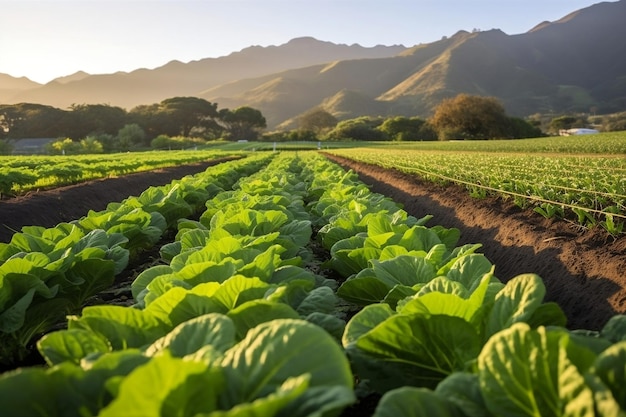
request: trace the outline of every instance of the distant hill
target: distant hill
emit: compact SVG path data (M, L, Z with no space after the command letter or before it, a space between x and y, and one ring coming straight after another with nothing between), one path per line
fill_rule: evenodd
M17 78L9 75L0 73L0 103L11 103L11 101L6 99L18 95L23 92L31 90L36 88L41 85L24 77Z
M151 104L176 95L195 95L217 103L220 108L231 108L246 105L260 109L267 119L269 129L294 127L297 116L315 107L325 108L339 118L349 118L361 115L400 115L429 117L442 99L464 93L498 97L511 115L524 116L536 113L590 112L626 111L626 5L626 0L599 3L573 12L555 22L542 22L524 34L508 35L498 29L472 32L461 31L438 41L407 48L403 46L381 46L366 48L356 45L339 45L310 38L298 38L279 46L265 47L253 46L227 56L184 63L174 61L153 70L142 69L127 73L88 76L67 82L56 80L43 86L22 83L20 88L9 86L0 77L0 102L33 102L65 107L72 103L107 103L128 108L138 104ZM2 91L14 91L10 97Z
M70 82L77 81L79 81L86 78L90 76L91 75L83 71L79 71L75 73L67 76L61 77L56 78L54 81L55 81L62 84L66 84Z
M173 61L154 69L139 69L128 73L124 72L84 76L73 76L56 79L44 85L37 84L35 88L23 89L12 95L0 95L0 103L11 103L24 102L39 103L65 108L74 103L105 103L129 109L140 104L152 104L173 96L196 95L200 92L218 85L241 79L260 76L288 69L305 67L310 65L347 59L388 57L403 51L407 48L401 45L387 46L363 47L359 45L347 45L321 41L308 37L294 39L280 46L252 46L224 57L204 59L187 63Z

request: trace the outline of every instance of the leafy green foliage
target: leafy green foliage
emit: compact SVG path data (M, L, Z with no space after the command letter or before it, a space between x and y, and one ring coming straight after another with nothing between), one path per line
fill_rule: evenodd
M622 235L624 228L623 224L626 217L624 191L621 176L614 174L625 168L624 158L567 155L534 155L538 152L570 152L621 153L618 136L605 135L602 140L594 141L562 138L566 142L551 144L546 141L515 141L511 146L502 141L492 147L484 143L474 146L459 142L445 146L426 145L403 150L361 149L334 151L336 154L356 160L406 172L437 183L455 182L467 188L471 195L482 198L489 196L509 199L522 208L530 207L542 217L572 220L587 228L599 225L615 236Z
M348 362L339 345L323 330L302 320L278 319L255 326L241 339L236 337L234 323L227 317L217 314L209 314L185 322L141 352L130 350L115 353L103 353L104 344L95 349L101 353L79 364L61 363L45 371L40 369L20 370L0 376L0 407L10 415L43 415L49 412L76 415L85 410L105 416L130 415L138 416L172 414L188 416L201 415L233 415L244 412L257 415L312 416L322 410L335 414L355 400L352 389L353 379ZM38 394L32 397L21 395L20 390Z
M92 306L69 318L68 329L46 334L36 345L50 368L17 370L0 376L0 409L12 414L113 415L239 415L316 416L337 415L355 399L354 381L360 384L358 391L374 390L383 395L374 416L431 414L449 416L544 415L619 415L624 408L625 317L616 315L600 332L566 331L564 314L556 304L543 302L546 290L540 276L524 273L502 284L494 275L494 266L478 251L480 244L457 246L459 230L425 226L431 217L412 218L391 200L369 192L351 173L340 172L318 157L276 157L268 169L239 180L233 192L220 191L237 176L196 193L193 202L210 195L200 220L176 219L179 208L190 206L183 183L111 206L112 211L129 206L160 214L166 226L178 225L177 241L161 249L167 262L144 270L132 284L134 307ZM72 295L79 298L101 279L87 272L105 259L112 269L126 238L99 230L87 234L75 224L63 224L54 229L32 227L0 249L0 257L30 277L19 281L7 272L6 284L25 293L5 315L13 316L31 297L43 300L24 314L25 318L58 299L52 293L64 288L53 273L69 264L60 245L71 242L80 263L67 280L78 285ZM337 284L302 267L311 258L308 246L315 226L325 230L318 241L330 246L331 263L348 278L335 295ZM345 312L355 312L346 300L366 306L345 323Z
M53 228L34 226L23 227L22 232L14 234L10 242L0 244L0 338L2 342L0 353L0 362L7 364L20 359L28 352L27 346L36 335L46 332L66 315L77 313L88 298L111 286L116 275L124 270L131 256L136 255L139 250L150 247L158 241L168 226L175 224L179 218L192 213L197 204L197 199L223 189L216 185L210 186L189 178L161 188L152 187L137 197L130 197L122 203L111 203L102 213L90 212L88 216L70 223L62 223ZM215 168L218 174L224 172L223 178L215 183L225 186L232 185L247 169L254 170L267 159L263 157L232 163L241 165L240 172L231 168ZM133 330L126 328L121 337L124 344L128 339L136 340ZM129 319L133 323L133 317L122 317L121 321L123 328ZM205 175L203 180L219 178L219 175Z
M115 273L124 269L128 261L128 251L120 247L127 241L119 235L107 235L101 230L95 230L86 234L76 227L65 224L49 230L37 227L25 228L25 232L14 235L10 244L1 244L5 260L0 266L0 330L3 338L13 337L17 342L16 352L3 352L2 362L9 362L13 360L13 354L20 356L33 335L45 331L67 312L75 312L87 298L108 287L113 283Z
M383 123L383 118L376 118L364 116L353 119L344 120L337 123L335 127L326 133L325 139L331 141L369 141L386 140L385 134L376 128Z
M564 315L549 315L540 319L535 316L546 314L540 307L545 290L540 279L533 275L520 275L503 286L494 279L491 273L485 273L476 280L467 283L451 269L448 275L456 279L441 277L434 279L419 289L416 294L405 298L398 303L395 311L384 304L371 304L358 313L348 322L343 339L344 346L354 364L356 371L362 378L366 378L375 390L382 392L405 385L433 388L446 377L454 372L463 371L476 359L482 347L492 334L509 327L518 322L536 320L544 322L554 320L548 324L560 326L565 324ZM470 259L466 256L458 261Z
M103 178L182 164L204 161L232 155L232 153L216 151L179 151L165 153L159 152L123 153L104 155L73 155L70 162L63 156L43 156L39 155L0 157L2 164L0 171L0 192L5 195L11 195L22 194L27 191L44 187L50 187L68 184L99 178ZM93 146L103 142L92 137L84 142L75 142L70 139L64 140L65 144L74 148L77 154L86 146L93 151ZM56 153L60 154L64 145L61 146ZM66 154L72 153L68 150Z

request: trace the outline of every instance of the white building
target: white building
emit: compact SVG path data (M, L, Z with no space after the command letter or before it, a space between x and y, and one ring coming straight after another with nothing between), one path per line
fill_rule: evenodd
M559 135L562 136L578 135L599 133L599 131L595 129L583 128L575 128L571 129L563 129L559 130Z

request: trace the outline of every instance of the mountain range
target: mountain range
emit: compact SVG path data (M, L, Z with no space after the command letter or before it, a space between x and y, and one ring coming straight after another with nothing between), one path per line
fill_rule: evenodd
M218 104L218 108L234 108L245 105L259 109L266 117L269 129L294 128L299 115L313 108L322 107L340 119L369 115L399 115L429 117L441 100L463 93L497 97L510 115L522 117L537 113L607 112L626 111L626 0L599 3L573 12L557 21L540 23L526 33L511 36L498 29L471 32L461 31L435 42L406 47L401 45L367 47L331 43L308 37L297 38L278 46L252 46L226 56L187 62L172 61L158 68L96 75L80 72L42 84L0 73L0 104L10 104L23 102L44 104L66 109L73 104L107 104L130 109L136 105L157 103L166 98L177 96L197 96Z

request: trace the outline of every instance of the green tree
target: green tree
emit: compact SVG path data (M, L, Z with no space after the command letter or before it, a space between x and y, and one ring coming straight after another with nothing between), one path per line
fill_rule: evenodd
M367 116L345 120L338 122L334 129L330 130L325 136L325 140L336 141L349 141L353 140L358 141L379 141L388 139L386 135L381 131L377 129L385 120L381 118L374 118Z
M563 115L552 119L549 125L549 129L550 133L557 134L559 133L559 130L565 130L575 128L584 127L587 125L587 121L585 117L581 117L568 115Z
M117 136L117 142L121 144L128 144L128 146L132 148L136 148L145 146L149 146L149 141L147 144L145 140L146 136L144 131L138 124L132 123L134 124L128 124L123 127L118 131Z
M326 131L331 129L336 126L338 122L337 118L327 111L321 108L316 108L307 112L298 118L298 126L301 130L314 132L317 136Z
M160 124L161 128L160 134L165 134L169 136L179 136L189 137L194 128L206 129L215 127L216 123L215 121L218 117L217 104L209 102L203 99L195 97L174 97L162 101L159 105L157 112L158 119L162 119Z
M123 108L102 104L83 104L79 105L73 104L67 118L66 136L76 140L84 138L93 133L103 133L116 134L127 122L127 113Z
M621 131L626 130L626 112L621 112L623 113L618 113L611 115L607 117L604 123L603 130L608 131Z
M167 118L164 113L160 113L160 105L157 103L147 105L139 105L130 110L128 119L129 123L139 124L146 134L146 139L150 140L168 130L177 131L177 127L168 126Z
M533 123L524 119L515 117L509 117L509 123L508 134L510 138L529 138L545 136L541 130L536 123Z
M105 133L95 133L86 137L85 140L91 140L99 142L101 144L103 153L109 153L114 152L120 150L118 144L117 136L111 134Z
M438 140L438 135L436 130L429 121L426 121L420 128L420 130L418 134L419 140L431 141L435 141Z
M158 149L162 150L166 149L170 150L175 149L182 149L191 148L195 146L201 145L205 143L204 139L198 138L192 138L180 136L172 137L165 135L159 135L151 141L151 147L154 149Z
M429 138L425 138L421 135L425 132L423 129L426 121L417 117L410 117L398 116L396 117L387 118L377 129L386 134L389 139L395 141L405 141L430 140Z
M64 136L67 124L66 120L68 112L51 106L29 103L21 103L10 105L0 105L0 138L4 137L13 139L26 138L46 138Z
M259 110L247 106L243 106L233 110L225 109L219 110L219 122L226 132L226 139L234 141L241 140L258 140L263 129L266 128L266 119Z
M103 153L103 146L96 138L92 137L88 137L80 141L81 153L88 154L99 154Z
M62 155L73 155L81 153L81 146L79 142L75 142L70 138L66 138L57 140L46 145L46 149L48 153L56 155L64 154Z
M444 100L438 105L430 122L438 133L439 139L443 140L452 139L487 139L507 137L508 118L503 107L497 99L493 97L476 96L465 94L460 94L453 98Z
M159 150L168 149L171 145L171 138L167 135L161 134L163 135L159 135L153 139L152 138L151 145L150 143L151 148Z

